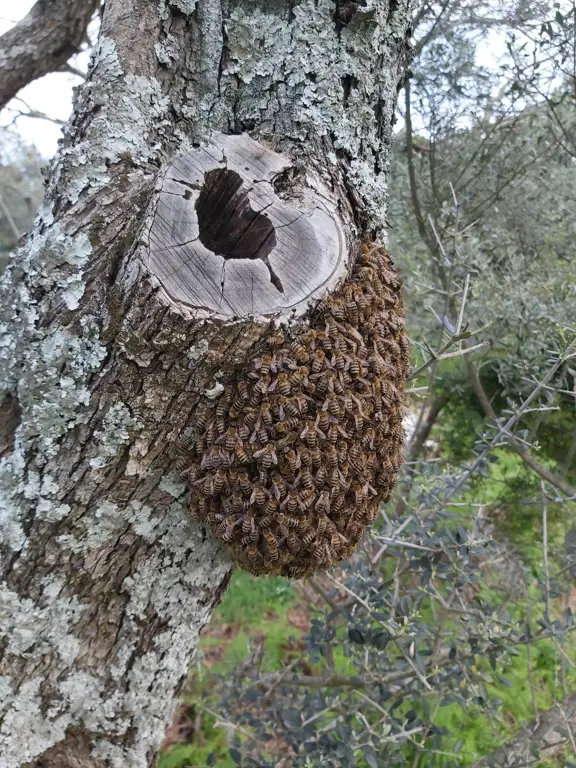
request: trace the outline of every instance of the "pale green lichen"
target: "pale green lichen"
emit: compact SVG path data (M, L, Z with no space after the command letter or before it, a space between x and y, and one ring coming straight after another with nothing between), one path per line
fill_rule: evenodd
M330 0L303 0L292 9L292 20L283 19L275 8L269 12L258 6L236 5L226 22L228 61L224 73L243 81L242 99L235 109L246 119L252 118L259 124L276 126L274 131L305 142L311 130L319 136L329 135L335 148L344 150L352 160L347 176L367 205L367 213L379 228L385 229L386 184L384 175L375 169L387 155L389 140L388 130L383 133L376 111L382 111L391 117L396 94L396 69L387 65L395 60L396 54L389 50L390 39L401 32L399 20L394 21L394 30L390 30L387 4L370 0L363 3L348 26L339 28L334 23L334 3ZM285 116L278 107L277 95L285 104ZM384 114L384 124L390 123Z
M101 428L94 433L94 441L98 454L89 460L89 465L94 469L102 469L115 457L119 454L122 447L129 444L131 439L130 430L138 430L141 426L140 422L135 421L128 407L122 401L117 401L107 410L103 419Z
M76 598L64 598L58 597L64 585L61 580L56 579L45 581L42 604L36 603L30 599L22 599L4 585L0 585L0 638L4 638L7 653L18 656L41 659L54 650L66 665L72 664L79 650L79 644L70 633L71 627L78 621L84 608Z
M90 80L82 86L81 97L84 101L98 105L98 112L91 119L88 133L84 140L62 150L59 160L65 159L68 170L67 196L71 203L76 203L84 192L92 194L107 185L109 180L108 165L119 162L123 155L129 154L137 164L145 165L156 153L158 148L150 144L146 139L152 125L157 130L170 125L167 115L169 111L169 100L162 92L161 84L153 78L124 74L113 40L101 35L93 55L93 66L97 68L98 80ZM113 95L106 92L113 89Z

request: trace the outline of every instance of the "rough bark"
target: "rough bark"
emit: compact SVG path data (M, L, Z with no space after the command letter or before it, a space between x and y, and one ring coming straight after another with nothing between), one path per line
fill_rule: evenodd
M191 156L207 146L225 149L228 135L249 134L285 168L274 179L273 194L305 216L311 213L304 203L320 190L343 237L341 270L345 270L358 240L384 233L387 165L396 92L405 64L410 3L373 0L345 18L326 0L220 4L214 0L107 0L99 39L86 83L77 94L72 120L51 171L45 203L32 234L0 284L0 415L7 414L0 437L6 455L0 464L0 764L6 768L22 765L137 768L152 765L201 629L226 586L232 565L219 544L191 519L177 464L177 443L192 428L200 404L219 394L230 371L275 321L305 324L310 301L331 287L324 268L299 277L312 283L308 305L261 306L257 313L223 314L178 284L179 295L163 286L165 260L153 254L163 194L206 190L208 176L166 183L177 157ZM181 243L179 227L193 225L169 216L167 254ZM254 197L247 192L240 198L255 214Z
M47 74L61 69L72 55L78 52L85 37L88 24L95 10L100 4L100 0L38 0L29 13L17 24L0 38L0 110L4 107L22 88L34 80Z

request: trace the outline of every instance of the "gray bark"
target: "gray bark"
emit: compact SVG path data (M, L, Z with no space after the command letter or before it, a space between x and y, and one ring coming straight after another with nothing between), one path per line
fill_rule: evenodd
M38 0L29 13L17 24L0 38L0 110L4 107L22 88L34 80L47 74L61 69L72 55L78 52L86 36L86 30L93 13L100 4L100 0Z
M236 307L234 317L198 297L183 281L164 285L166 263L154 246L164 194L186 195L187 185L165 186L178 156L192 157L205 146L227 147L226 135L247 133L284 168L269 192L278 212L291 207L306 217L312 197L321 193L329 213L322 224L310 225L318 243L330 222L345 236L332 261L343 273L355 241L384 234L387 165L396 92L406 61L410 1L370 0L356 12L345 13L330 2L268 0L257 5L198 0L107 0L99 39L86 83L77 94L72 120L50 174L46 201L31 236L0 283L0 445L4 454L0 466L0 764L6 768L24 765L137 768L152 765L201 630L226 587L232 564L222 548L188 513L185 487L177 472L177 443L193 425L199 405L221 393L227 374L270 327L270 320L304 324L310 300L332 286L327 266L302 273L286 306L264 305L257 293L258 313ZM194 222L169 215L166 260ZM298 279L300 246L293 254Z

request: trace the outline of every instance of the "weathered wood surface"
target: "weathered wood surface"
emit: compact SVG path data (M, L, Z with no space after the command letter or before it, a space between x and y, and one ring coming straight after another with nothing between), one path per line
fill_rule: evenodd
M285 192L282 199L275 191L275 182L293 166L289 160L245 135L227 136L220 134L213 138L211 144L176 157L168 166L162 178L149 235L145 266L176 305L189 308L194 316L241 317L292 317L303 313L313 300L317 300L335 285L345 272L347 248L335 202L317 180L302 179Z

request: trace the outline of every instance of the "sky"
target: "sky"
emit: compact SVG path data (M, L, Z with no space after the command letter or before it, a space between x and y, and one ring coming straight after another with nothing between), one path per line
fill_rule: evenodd
M20 97L34 109L61 120L67 120L71 111L72 97L72 89L82 81L79 77L65 73L53 73L35 81L20 92ZM61 127L47 120L19 117L15 124L18 131L27 142L35 144L42 155L49 159L55 152L61 133ZM24 17L35 3L35 0L0 0L0 35L9 29L15 22ZM11 123L16 115L7 108L12 107L18 110L27 111L22 104L14 100L0 114L0 124L5 126ZM81 54L75 58L75 65L82 71L87 70L88 54Z

